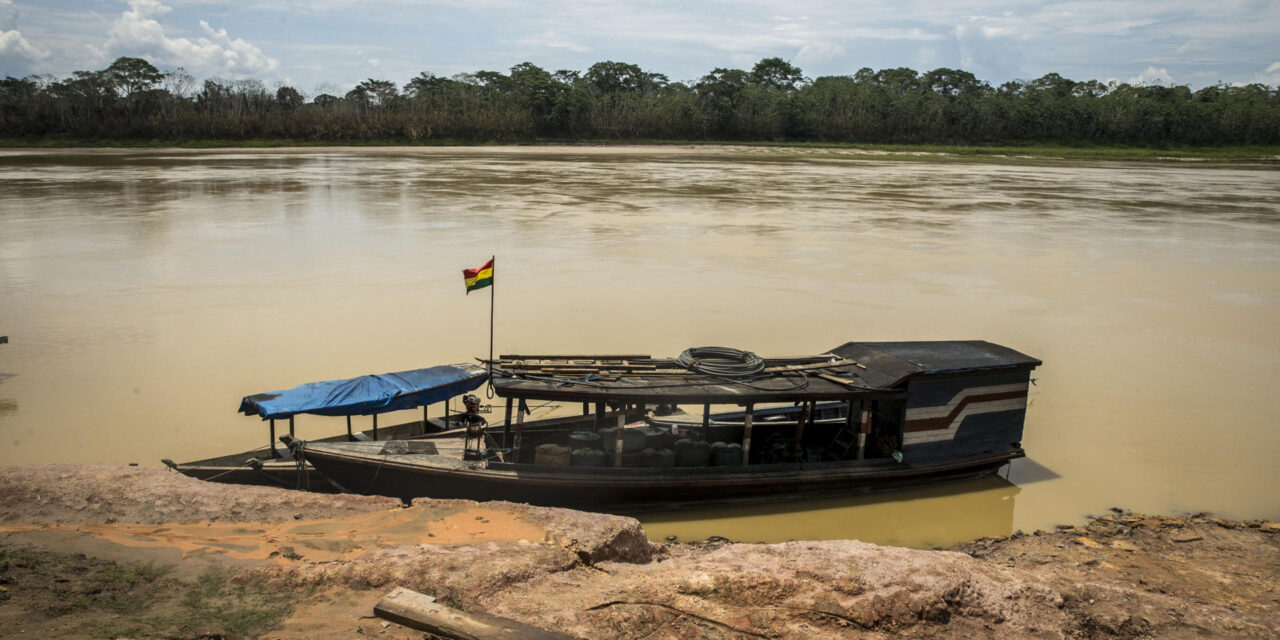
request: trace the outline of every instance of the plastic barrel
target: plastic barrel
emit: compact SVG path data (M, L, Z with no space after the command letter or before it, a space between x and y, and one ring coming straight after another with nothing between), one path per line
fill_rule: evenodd
M581 448L594 449L599 449L601 445L601 439L599 434L589 431L572 432L569 436L569 445L571 449L576 450Z
M637 429L624 429L623 434L623 453L638 452L645 448L647 439L644 433ZM599 434L604 451L611 454L615 452L617 440L617 429L612 427L600 430Z
M736 443L732 443L716 442L711 448L711 464L714 466L739 466L743 464L742 455L742 446Z
M668 449L674 447L675 436L673 436L669 428L662 428L649 426L638 429L646 435L646 447L657 450Z
M674 461L677 467L696 467L709 466L711 451L710 445L704 441L696 441L688 439L680 439L675 442Z
M552 465L565 466L570 465L571 456L569 447L549 443L536 446L535 454L535 464L542 465Z
M571 458L571 466L598 467L605 466L605 454L598 449L580 448L572 451Z
M642 458L641 467L662 468L674 466L674 452L670 449L660 449L646 448L641 453Z

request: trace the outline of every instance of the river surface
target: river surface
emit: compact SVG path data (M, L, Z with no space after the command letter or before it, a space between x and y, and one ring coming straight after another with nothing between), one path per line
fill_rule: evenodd
M11 343L0 346L0 464L59 461L158 464L230 453L266 443L264 423L234 413L242 396L306 382L467 361L488 351L489 294L464 295L460 271L496 256L497 352L621 352L673 356L689 346L726 345L772 356L815 354L852 340L986 339L1043 359L1030 398L1024 445L1029 455L996 478L841 500L642 515L651 537L762 539L852 538L925 547L1078 521L1113 506L1148 512L1211 511L1235 518L1280 518L1280 174L1274 168L1017 161L973 163L943 158L899 162L862 154L672 147L664 148L495 148L399 150L0 152L0 331ZM296 425L301 438L331 435L344 429L341 419L303 417Z

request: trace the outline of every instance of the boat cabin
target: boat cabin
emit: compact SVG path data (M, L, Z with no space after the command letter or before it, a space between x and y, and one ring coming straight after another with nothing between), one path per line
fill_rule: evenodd
M887 459L916 462L1020 450L1030 374L1040 361L1005 347L982 341L935 341L927 342L849 342L818 356L762 360L750 353L721 350L702 355L693 349L672 360L640 355L505 355L492 364L495 394L506 399L506 411L500 434L492 427L485 445L491 464L632 467L739 466ZM525 429L523 408L533 401L581 402L581 416ZM482 443L470 442L467 447L475 457Z

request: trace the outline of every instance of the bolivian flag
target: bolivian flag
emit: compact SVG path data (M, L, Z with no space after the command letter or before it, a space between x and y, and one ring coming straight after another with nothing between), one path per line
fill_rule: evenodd
M474 290L490 286L493 284L493 258L478 269L464 269L463 272L466 289L468 294Z

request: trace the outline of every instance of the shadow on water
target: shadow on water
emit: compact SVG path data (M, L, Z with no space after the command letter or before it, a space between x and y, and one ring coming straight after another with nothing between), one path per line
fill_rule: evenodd
M945 547L981 537L1010 535L1013 531L1014 499L1022 489L1002 477L993 476L977 479L942 483L922 488L834 498L635 514L652 540L702 541L715 536L743 542L781 542L793 540L855 539L873 543L923 548Z

